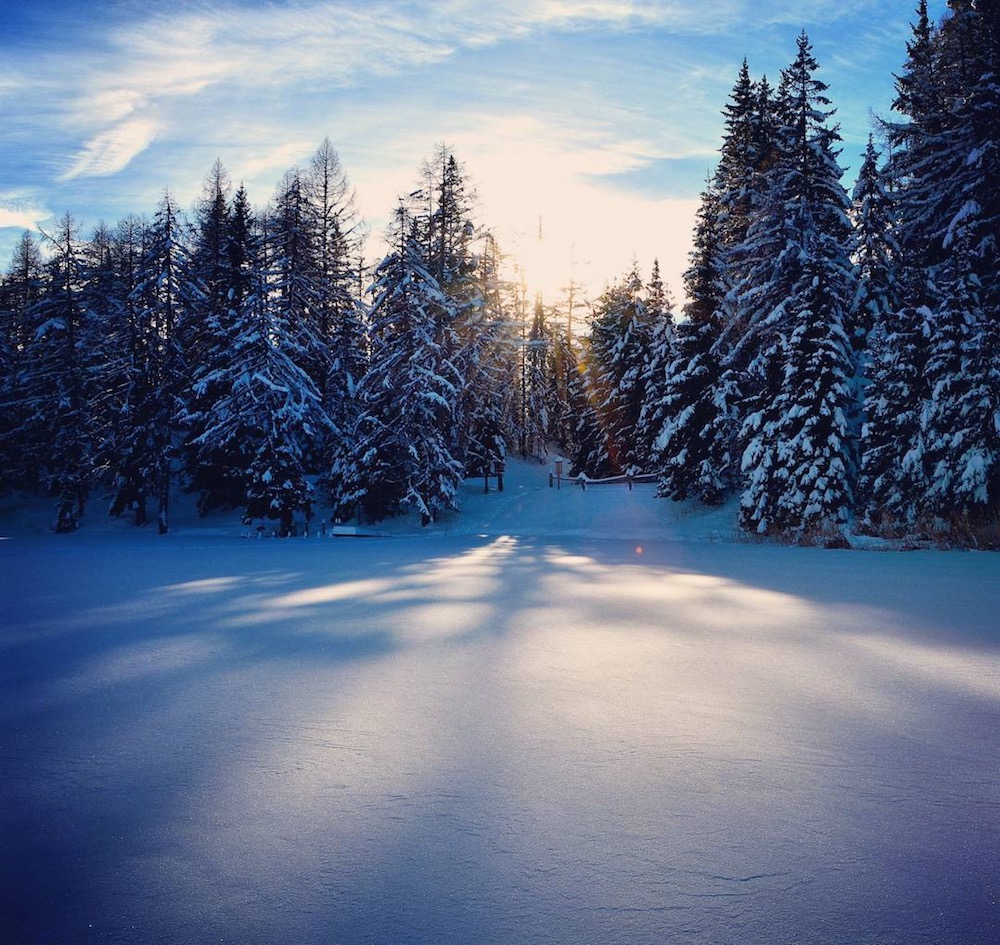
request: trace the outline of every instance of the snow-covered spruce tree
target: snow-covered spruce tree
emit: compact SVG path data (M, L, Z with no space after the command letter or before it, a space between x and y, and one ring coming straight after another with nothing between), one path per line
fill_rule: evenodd
M751 415L745 423L751 435L741 463L748 482L741 497L741 524L760 534L782 534L805 540L832 540L848 520L853 498L851 486L855 462L846 410L851 401L850 378L852 367L849 342L839 314L848 309L852 298L850 280L839 279L840 286L826 282L831 273L822 259L806 264L806 275L813 275L797 305L801 307L788 341L780 344L785 380L771 408Z
M929 19L926 0L920 0L917 10L917 21L912 27L913 36L907 45L907 59L903 70L896 78L896 97L893 103L894 110L905 118L901 121L883 121L889 148L889 155L886 172L892 184L897 204L896 234L901 268L928 276L941 257L935 249L927 209L938 201L936 195L926 193L925 177L934 167L941 134L948 123L941 88L936 76L937 66L934 53L935 31ZM905 280L910 291L927 288L933 280L910 278ZM932 299L911 294L903 299L905 304L923 305Z
M972 149L966 159L973 172L971 189L966 195L975 212L952 223L963 222L969 232L967 239L975 271L980 281L981 303L986 323L1000 323L1000 173L1000 136L995 132L1000 123L1000 2L996 0L979 0L977 7L980 17L981 34L984 45L983 70L968 101L963 116L972 128Z
M16 486L36 486L39 475L24 462L29 454L21 438L26 432L24 410L26 406L20 388L24 358L32 332L32 312L42 292L44 273L42 256L37 242L30 231L24 231L15 247L8 273L0 282L0 490Z
M264 254L268 284L269 305L277 309L279 319L292 331L298 333L297 343L301 366L307 371L316 389L322 393L331 374L331 352L321 335L321 326L317 319L321 293L318 276L320 248L311 204L306 172L296 166L287 172L279 183L270 207L265 215L266 239ZM317 471L326 465L323 453L328 443L319 441L311 445L308 465Z
M898 223L901 311L895 320L899 328L884 339L869 394L862 481L870 517L890 532L913 526L962 530L970 514L982 521L996 505L996 423L988 379L996 370L984 352L995 351L997 192L997 109L995 7L965 2L949 2L949 12L937 31L930 26L925 3L921 1L905 68L898 80L895 107L905 120L886 124L893 151L888 167L894 181ZM963 480L978 485L955 492L953 486ZM878 502L887 491L894 505ZM969 456L979 471L972 475Z
M128 418L116 449L115 480L133 490L136 502L149 497L156 501L159 533L168 532L170 495L176 457L180 446L179 407L187 399L190 377L185 346L197 347L193 339L198 327L192 316L201 293L190 278L187 229L170 194L166 193L143 236L143 253L134 289L128 299L129 317L137 319L134 358L124 396Z
M228 253L230 218L231 180L222 162L217 159L204 182L202 196L196 206L194 220L190 232L189 272L191 280L199 287L199 297L195 299L191 313L189 361L193 366L213 361L218 357L217 348L228 340L226 326L231 278Z
M313 377L323 396L324 408L337 433L321 452L330 470L324 481L324 488L335 501L340 489L336 471L354 449L347 439L356 425L359 408L356 389L367 367L367 335L362 304L356 286L355 262L361 255L362 236L353 192L337 153L328 139L324 139L310 161L304 173L307 212L315 245L314 301L310 311L312 322L311 329L319 344L328 354L328 372L325 378Z
M942 290L941 318L951 322L950 311L965 311L962 354L957 376L947 382L953 404L933 400L927 419L950 439L934 469L930 496L936 501L939 515L959 531L967 520L990 533L986 540L996 545L1000 531L1000 393L1000 352L996 343L1000 326L1000 134L1000 16L996 0L972 2L949 2L950 16L941 23L939 59L951 65L945 73L946 91L954 113L952 145L960 172L951 183L955 192L943 243L948 255L938 277ZM954 420L934 423L938 412Z
M942 301L932 312L928 324L928 349L924 372L927 394L922 408L920 431L923 448L921 457L927 484L926 490L917 494L917 518L926 521L929 512L947 518L954 509L953 494L955 487L956 470L952 463L955 437L961 445L961 414L970 379L961 375L967 360L970 336L974 333L977 298L965 260L956 267L955 278L946 285L941 285Z
M76 221L66 213L52 235L45 234L52 253L46 265L45 285L33 313L33 333L23 361L30 374L22 386L31 406L28 421L33 433L29 448L42 460L31 463L45 469L44 484L48 493L58 499L54 529L60 533L77 529L93 479L93 417L90 410L90 372L93 342L84 295L87 276L84 243L80 240Z
M502 400L488 373L482 370L482 357L489 339L480 336L491 325L485 310L484 286L480 280L480 259L474 247L478 230L473 218L477 196L465 168L446 145L437 146L433 159L423 166L424 189L429 197L426 217L416 216L423 228L424 258L427 268L448 300L447 312L451 314L438 339L443 357L450 362L460 377L455 399L451 406L450 449L453 456L465 465L469 465L468 456L474 439L482 446L483 421L502 408Z
M479 293L476 275L478 260L472 250L472 242L476 232L472 217L476 198L465 169L446 145L438 145L433 161L426 162L423 169L424 185L430 204L424 223L426 231L422 238L425 245L425 257L428 270L446 293L461 303L475 300Z
M652 432L652 465L660 475L660 495L677 499L695 496L711 504L719 503L740 478L734 459L744 406L747 368L764 341L754 323L757 294L771 276L768 266L783 234L774 234L771 246L763 241L759 221L772 218L770 174L776 161L779 141L778 103L766 77L754 83L744 61L723 114L725 126L718 165L702 196L691 266L685 278L692 306L687 323L680 324L675 343L678 355L669 368L661 421ZM752 225L758 227L753 239L748 235Z
M667 368L657 413L661 420L653 425L652 467L659 475L658 495L678 500L694 497L709 505L720 504L734 481L731 445L736 419L722 394L721 379L723 370L716 350L721 330L722 286L720 234L717 225L719 206L710 185L703 194L696 226L690 266L684 275L689 300L684 309L685 318L676 327L672 359Z
M724 130L719 162L709 186L714 204L713 223L719 256L719 289L723 294L721 311L723 322L718 354L725 355L740 345L749 328L746 309L739 305L740 293L753 277L750 272L759 261L756 254L760 247L747 236L752 222L768 212L770 184L768 173L776 160L779 143L779 103L765 76L757 83L751 82L745 61L724 111Z
M756 83L751 80L748 63L744 59L729 99L723 109L724 128L719 161L712 180L712 187L718 207L717 225L720 243L727 247L736 247L743 243L750 220L758 209L765 186L763 176L775 150L778 123L773 93L766 77Z
M77 529L94 476L95 426L91 407L93 374L91 370L95 341L84 296L86 269L82 243L73 216L66 214L48 239L51 249L38 299L28 313L29 329L18 379L19 413L23 424L15 437L25 451L24 464L30 470L38 470L41 486L57 501L54 530L63 533Z
M905 120L884 123L890 154L884 173L890 184L895 207L893 235L896 246L897 306L871 334L869 350L869 384L866 388L858 491L865 525L879 534L897 536L913 529L927 484L924 462L923 405L928 395L925 370L932 307L938 303L932 271L932 241L918 222L923 198L914 199L923 167L930 166L926 156L943 122L941 95L935 76L934 30L928 16L926 0L920 0L904 67L896 79L895 109Z
M637 463L642 472L651 472L654 442L663 426L666 416L665 399L670 365L674 358L675 327L670 298L661 277L658 258L654 263L649 283L647 287L645 304L649 326L649 343L642 375L642 400L636 431L636 445Z
M873 361L875 349L884 350L893 313L899 308L900 299L898 275L899 250L895 237L895 204L890 193L891 181L879 166L879 154L874 145L873 138L870 134L852 197L852 220L855 232L858 294L853 306L852 319L847 326L855 358L855 375L852 382L853 393L850 420L853 439L860 440L865 429L865 412L866 390L874 369ZM856 498L863 507L865 472L861 470Z
M210 389L217 392L210 409L196 419L200 433L191 443L204 464L218 463L215 473L230 484L232 494L245 502L247 519L276 519L280 536L291 534L296 513L311 517L312 488L308 481L308 457L315 443L327 435L330 424L317 386L305 367L316 344L310 339L308 326L290 323L291 309L281 292L270 293L265 258L265 241L249 206L245 190L241 187L232 201L225 242L227 311L225 318L229 341L229 355L198 374L196 396Z
M222 163L217 160L204 183L202 198L196 207L191 236L190 271L198 290L184 334L190 367L190 379L184 390L181 421L186 433L184 456L188 488L199 493L198 510L204 515L214 507L239 505L243 500L243 463L242 457L208 451L202 437L208 426L214 423L219 401L230 392L221 382L235 354L235 312L239 304L240 261L241 249L234 240L233 229L236 225L230 179Z
M118 428L120 402L118 396L123 379L125 364L122 353L127 343L127 326L124 303L127 293L120 270L116 231L101 222L82 249L84 279L82 293L82 303L86 311L92 339L89 370L91 385L91 397L89 408L93 425L93 454L94 480L103 484L113 480L115 466L113 456L115 434Z
M134 449L135 408L145 397L146 347L150 339L148 328L144 323L139 287L143 280L143 266L148 222L130 215L120 221L105 239L97 235L90 256L101 255L92 265L99 268L98 284L89 288L88 294L100 296L92 304L99 306L102 343L101 367L104 409L99 430L98 458L100 469L113 490L109 513L116 517L131 509L136 526L146 525L148 519L146 481L130 462Z
M192 379L182 420L187 436L186 449L187 473L191 489L200 491L199 510L203 515L216 506L232 507L244 504L255 436L233 435L233 426L219 423L235 419L222 416L231 404L234 385L245 373L252 346L248 344L247 334L266 334L267 329L262 234L249 203L245 188L241 185L231 200L225 202L218 225L219 257L213 279L214 306L202 310L203 358L191 368Z
M860 352L866 348L869 334L883 325L887 315L899 305L899 290L897 274L899 251L894 232L895 218L895 204L890 193L891 182L879 166L879 154L870 135L853 193L852 218L856 235L859 297L855 305L856 318L849 332L855 352Z
M511 433L511 395L516 386L517 365L516 348L504 302L505 288L500 275L502 258L496 240L487 233L478 271L480 305L472 306L460 325L462 333L462 371L464 382L461 404L464 431L461 439L466 476L482 475L504 462Z
M573 347L568 348L567 371L569 382L567 386L568 399L573 420L571 430L571 476L585 475L592 478L606 478L618 471L613 463L610 439L594 401L598 382L596 375L596 363L590 353L590 338L583 338L581 344L575 371L572 364Z
M747 372L754 389L754 408L744 422L745 447L741 464L747 481L741 499L741 523L749 530L807 540L816 533L830 538L849 521L855 462L848 421L851 402L852 352L845 330L857 292L847 194L840 182L842 172L836 162L837 127L830 125L826 85L814 76L818 67L805 32L799 38L797 59L783 72L780 93L782 120L778 156L768 173L769 191L763 214L752 221L746 238L756 243L752 276L766 281L744 286L742 297L751 333L760 340ZM765 261L766 252L775 254L769 267Z
M865 393L858 495L858 505L863 525L878 534L899 537L910 531L916 521L919 502L927 487L923 461L924 441L921 425L927 382L925 370L931 312L926 306L904 305L886 315L884 322L871 335L869 350L869 379Z
M597 410L609 441L612 468L618 472L639 471L638 422L644 399L645 368L651 343L652 327L646 305L642 279L635 264L625 276L608 287L596 302L592 319L590 355L595 369L594 373Z
M456 508L463 467L451 452L449 430L461 377L445 353L454 349L449 301L425 266L417 230L409 212L401 205L394 216L393 251L376 269L375 298L369 318L371 331L371 361L360 387L362 409L357 440L358 458L352 469L345 498L359 501L370 520L379 520L410 505L418 511L426 525L442 510Z
M86 309L91 338L89 371L91 395L89 409L93 425L93 457L94 481L104 487L114 484L117 467L115 460L117 439L122 423L120 396L127 362L124 356L129 341L128 294L134 287L142 246L129 247L130 253L122 247L121 234L129 229L124 220L115 229L101 222L83 248L84 272L83 303Z
M925 373L930 394L922 415L922 434L926 445L923 460L929 486L923 500L926 519L936 518L947 535L961 534L972 518L983 519L990 503L990 489L996 489L1000 457L1000 431L996 428L1000 413L1000 391L997 387L995 328L982 323L978 279L972 272L966 249L962 244L952 254L954 277L943 286L943 304L933 313Z
M247 519L267 518L278 521L279 535L290 535L296 512L311 517L312 488L307 479L307 457L314 442L323 438L330 426L317 387L305 367L307 360L302 326L288 324L288 309L279 298L268 298L258 259L260 242L252 227L249 210L241 189L234 203L230 253L242 263L232 272L245 278L236 280L230 296L233 352L230 361L215 373L201 378L199 384L212 384L223 392L204 422L204 430L194 444L208 455L238 458L244 463L242 482Z
M549 388L546 398L551 442L555 444L564 456L574 456L579 448L576 441L577 427L573 397L575 387L580 385L580 376L577 343L568 330L553 324L550 328L551 341L548 372Z
M549 409L550 397L553 386L551 351L552 339L545 308L539 295L534 302L532 321L525 341L523 355L523 399L522 456L545 459L552 429Z
M995 0L978 0L970 31L974 44L974 63L969 71L973 83L961 100L958 117L965 146L967 176L962 193L963 201L949 223L952 277L967 284L975 299L972 305L973 322L961 370L967 386L959 412L959 427L953 441L958 457L952 457L956 487L951 515L963 521L967 516L976 530L971 540L1000 547L1000 348L1000 144L1000 4ZM962 266L963 255L968 257L968 273Z
M967 0L949 0L949 12L936 30L928 22L926 3L921 1L904 71L898 78L894 109L905 117L901 122L884 122L890 145L889 171L896 189L898 238L903 266L927 275L932 286L940 269L948 265L957 226L978 215L981 159L995 153L995 106L988 106L991 72L988 31L977 5ZM934 302L934 298L905 298L910 305ZM971 263L976 257L976 240L968 241ZM912 289L921 287L917 279L906 282ZM977 121L978 104L986 107ZM986 184L986 192L996 187Z

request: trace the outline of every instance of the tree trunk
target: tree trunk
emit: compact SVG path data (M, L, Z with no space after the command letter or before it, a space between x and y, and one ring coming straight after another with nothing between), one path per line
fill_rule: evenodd
M169 494L170 478L169 480L169 471L161 471L160 475L159 492L158 527L158 531L160 535L167 534L168 530Z

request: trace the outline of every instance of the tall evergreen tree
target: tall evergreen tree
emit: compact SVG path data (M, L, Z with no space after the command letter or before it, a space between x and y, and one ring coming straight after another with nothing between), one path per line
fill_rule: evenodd
M857 292L847 195L840 183L842 172L836 162L838 131L832 124L825 84L814 76L818 66L805 33L799 37L797 59L783 72L780 93L783 120L778 157L768 173L770 188L765 213L750 224L747 238L755 244L749 254L755 261L750 271L754 284L744 283L742 298L756 351L747 370L754 392L743 433L747 443L741 466L747 479L741 502L741 520L745 528L766 534L774 532L803 537L812 532L836 532L849 520L855 462L848 421L851 405L852 355L845 331Z
M449 301L424 264L416 227L407 210L401 206L395 217L394 250L377 268L376 296L370 316L372 347L371 364L361 384L362 413L359 424L357 463L351 471L345 498L360 501L370 519L378 520L407 506L415 507L426 525L442 510L456 508L463 467L451 452L448 432L461 378L446 354L455 347L449 335Z
M137 496L155 498L159 533L165 534L169 527L170 494L174 479L174 464L180 445L179 406L188 400L190 376L185 350L196 347L191 337L198 331L193 315L201 295L190 275L189 237L170 193L166 193L146 232L139 278L128 301L139 323L136 359L128 393L129 434L119 446L117 475L133 487Z
M611 448L611 464L616 471L639 471L640 449L638 442L638 423L644 399L645 370L651 345L652 327L644 296L643 282L636 264L622 279L608 287L596 303L591 331L591 355L595 369L597 408Z
M194 444L215 462L224 462L223 471L231 478L239 476L248 519L263 518L278 520L280 536L291 534L296 513L311 518L313 497L307 458L313 443L324 438L329 424L319 391L303 365L307 359L301 346L302 330L287 321L289 309L266 294L266 282L259 259L262 244L254 228L244 190L240 188L234 201L227 250L230 266L229 316L232 352L228 362L199 377L199 387L216 387L222 394L201 421L203 430Z
M464 428L461 438L462 458L468 475L484 474L504 462L511 433L511 393L516 386L516 347L504 300L507 288L501 274L502 257L496 241L490 234L486 234L478 272L479 288L477 296L481 303L473 306L462 323L462 373L464 385L460 401L460 412Z
M922 433L925 446L923 461L928 486L921 503L927 516L939 516L950 533L978 508L988 505L990 487L996 487L1000 456L1000 433L996 425L1000 415L1000 394L993 384L996 376L992 360L997 354L990 335L982 330L978 279L972 274L964 245L954 254L953 279L944 286L942 305L933 313L925 372L929 395L922 414Z
M870 519L889 532L914 527L960 531L966 519L995 517L1000 492L997 459L1000 449L994 389L996 304L997 160L996 117L999 113L990 4L953 0L938 30L930 26L925 2L920 2L904 71L897 80L896 108L904 119L887 125L893 152L888 166L895 188L901 303L894 330L881 342L870 391L862 469Z
M488 325L485 309L484 285L480 275L481 256L473 250L477 229L473 219L476 196L465 168L448 147L442 144L437 147L433 160L426 163L423 170L425 190L429 196L428 213L426 217L425 258L428 271L434 278L449 302L446 329L439 338L443 354L460 375L456 399L452 406L451 449L455 457L464 462L473 438L479 436L473 427L481 420L480 407L493 396L488 375L480 370L482 349L488 338L481 337Z
M644 472L651 471L653 448L654 442L666 419L665 399L669 369L674 357L675 329L671 303L660 273L658 258L654 263L646 294L645 305L649 325L648 346L642 370L641 396L642 400L636 426L636 459L638 468Z
M843 312L850 308L852 285L830 260L821 258L806 264L806 291L796 303L797 315L789 340L779 342L785 379L770 407L750 415L745 424L751 436L741 464L748 482L741 498L741 523L749 530L808 538L815 532L829 541L848 521L853 502L854 450L846 411L852 399L849 383L852 367L849 338L843 328Z
M600 383L598 363L592 352L590 338L583 338L576 369L572 371L572 354L568 359L567 373L570 380L568 387L568 399L573 419L571 441L573 448L570 475L575 476L583 475L592 478L607 478L621 471L615 460L615 449L596 401Z
M674 344L674 356L667 368L658 412L662 419L653 426L652 465L659 475L658 495L677 500L695 497L708 504L717 504L723 501L727 488L733 484L731 444L736 420L721 394L722 365L717 351L722 325L722 247L718 224L719 204L714 190L710 185L703 194L697 220L689 267L684 276L689 300L684 309L685 319L678 324Z
M547 402L550 441L556 444L564 456L574 456L578 452L576 405L573 394L577 387L582 387L577 342L569 332L554 326L550 329L551 339L548 375L549 383Z
M527 338L524 354L525 366L524 403L524 426L522 431L523 455L543 460L547 455L547 449L552 431L552 418L549 410L551 393L553 385L551 353L552 339L545 308L539 295L535 300L531 325Z
M147 372L151 365L148 348L155 341L145 320L146 310L140 286L145 281L143 273L149 224L143 219L130 215L119 222L110 239L110 262L107 275L108 318L105 325L105 383L109 406L106 424L103 428L100 455L102 467L107 471L112 489L111 514L117 516L130 509L134 514L134 523L140 527L148 522L147 481L140 466L134 462L143 452L136 449L135 426L143 420L138 408L150 400Z
M234 404L248 409L254 406L250 400L233 399L237 386L249 397L259 392L253 382L246 378L247 371L273 367L269 349L256 346L264 342L277 343L268 318L268 298L263 253L263 234L251 208L243 185L224 206L219 235L219 260L216 274L215 307L205 313L203 357L191 368L193 380L183 419L187 434L187 463L190 488L200 491L199 510L203 515L216 506L233 507L247 502L248 473L258 441L257 429L247 430L247 423L259 421L253 409L249 418L231 416ZM297 339L289 340L287 325L280 324L282 358L297 344Z
M656 420L652 425L651 466L659 475L658 495L678 500L695 497L708 504L719 504L736 480L731 450L738 422L735 397L722 382L723 370L720 353L726 279L726 249L720 224L721 206L716 186L710 181L703 194L697 218L689 267L684 276L689 301L684 308L685 319L676 326L673 359L667 367Z
M190 271L198 290L183 334L190 368L190 382L185 387L181 417L187 436L185 463L190 488L200 493L198 510L205 515L212 507L237 505L242 499L242 475L233 467L242 465L239 459L223 454L214 455L205 450L202 435L213 422L220 402L229 392L221 380L233 358L236 329L234 295L239 277L234 269L233 244L234 211L229 175L220 161L216 161L204 183L202 198L196 208L191 240Z
M32 336L33 313L43 289L44 271L43 259L37 241L29 231L24 231L16 245L7 275L0 283L0 489L17 485L38 485L26 460L30 452L24 438L27 432L25 411L27 407L21 388L24 379L25 359Z
M890 191L890 182L879 166L879 156L870 134L853 194L852 216L856 234L859 296L855 306L856 317L849 332L855 352L864 349L870 333L884 322L887 314L895 309L899 300L896 270L900 255L894 232L895 206Z
M314 377L323 395L324 408L337 432L324 454L334 467L353 448L345 440L356 423L358 413L357 388L367 366L367 340L361 301L355 286L354 260L360 254L361 236L353 192L337 153L325 138L310 161L304 176L308 213L315 243L314 261L316 268L314 276L313 332L319 347L328 353L328 375L324 378ZM327 487L336 492L338 487L328 476Z
M923 406L929 391L926 372L931 311L925 306L903 305L895 311L888 313L882 326L872 334L870 348L869 383L865 391L864 410L865 419L861 440L862 450L858 489L864 524L880 533L896 536L904 534L915 525L921 503L928 487L924 466Z
M296 335L296 345L302 359L302 365L319 391L325 390L331 371L331 353L322 336L323 324L316 316L324 309L320 302L321 289L317 275L321 271L318 259L320 252L306 175L300 167L288 171L279 184L266 219L267 225L265 255L267 269L269 305L276 309L276 317Z
M57 503L54 527L58 533L77 529L94 476L95 426L90 404L93 396L91 365L94 337L84 296L86 269L83 248L75 220L68 214L61 219L55 232L48 238L52 252L46 267L43 288L29 314L30 326L18 386L23 427L16 438L25 450L25 465L40 475L41 483Z

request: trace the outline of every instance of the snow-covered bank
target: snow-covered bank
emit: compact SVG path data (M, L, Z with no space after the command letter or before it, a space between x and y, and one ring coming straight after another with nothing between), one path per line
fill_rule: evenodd
M461 492L461 511L445 513L431 527L423 528L416 512L377 523L373 530L395 537L431 537L462 534L575 535L597 538L650 537L672 540L742 540L735 530L735 505L712 511L695 503L677 503L656 499L654 485L592 485L584 491L577 480L564 479L550 486L551 465L514 460L507 464L503 492L498 491L496 478L490 478L488 494L481 479L465 480ZM215 512L204 518L197 515L195 497L178 492L172 498L171 533L183 537L256 537L258 525L266 525L265 533L273 533L275 524L260 520L247 527L239 510ZM10 495L0 498L0 538L49 536L54 508L53 502ZM109 503L97 494L91 498L78 535L69 538L119 538L124 541L159 540L154 524L142 529L133 528L128 515L113 520L105 514ZM313 537L333 537L329 511L319 507L309 527ZM305 523L299 518L300 532Z
M516 460L508 462L503 493L498 491L496 479L491 477L487 494L482 479L465 480L460 491L461 511L443 513L438 521L425 529L415 512L373 524L366 522L345 523L346 527L357 526L362 533L427 539L460 535L510 535L538 537L575 537L596 540L648 540L723 543L768 543L738 528L738 500L717 508L708 508L695 501L675 502L657 498L654 484L587 484L585 489L576 479L549 480L554 466ZM176 538L209 540L273 536L277 523L261 519L245 525L241 510L215 511L206 517L198 516L195 497L177 491L173 497L168 542ZM79 533L61 538L82 545L93 539L113 539L143 547L163 542L153 523L142 529L133 528L128 514L114 520L106 514L108 501L97 494L90 499ZM52 538L53 501L9 495L0 497L0 540ZM916 547L915 541L900 543L854 534L848 536L852 549L891 551ZM308 529L310 539L336 537L329 510L318 506ZM300 516L296 519L300 538L306 533L306 523Z
M146 942L728 943L894 945L986 945L1000 938L997 867L1000 862L1000 556L983 554L833 552L698 539L725 532L643 491L554 490L514 473L503 494L468 492L465 512L428 529L396 520L393 538L253 541L239 538L239 521L183 522L167 537L101 526L70 536L14 535L0 544L3 616L0 622L0 826L3 838L0 923L11 943Z

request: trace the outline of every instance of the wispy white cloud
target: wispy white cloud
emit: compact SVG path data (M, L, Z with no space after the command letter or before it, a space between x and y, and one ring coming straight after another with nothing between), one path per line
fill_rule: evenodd
M9 192L0 194L0 229L35 229L39 223L51 217L51 212L18 194Z
M238 82L253 87L275 87L309 79L336 87L351 86L367 77L392 75L444 61L459 51L548 31L570 30L583 26L619 27L660 26L701 31L728 28L745 10L746 4L735 0L714 5L710 13L693 0L662 2L631 0L514 0L500 9L471 0L430 3L416 7L393 2L347 3L324 0L304 0L279 5L253 6L231 5L160 10L147 20L120 27L110 34L111 52L79 78L78 115L115 120L114 113L128 108L136 99L160 100L195 95L214 85Z
M240 169L241 174L253 178L269 175L277 179L278 175L302 162L303 156L315 148L318 142L313 140L298 139L284 142L270 150L253 156L242 162Z
M70 166L58 179L62 182L85 176L109 176L123 170L134 158L148 147L156 136L158 125L155 120L144 117L123 120L110 129L95 136L75 155Z

